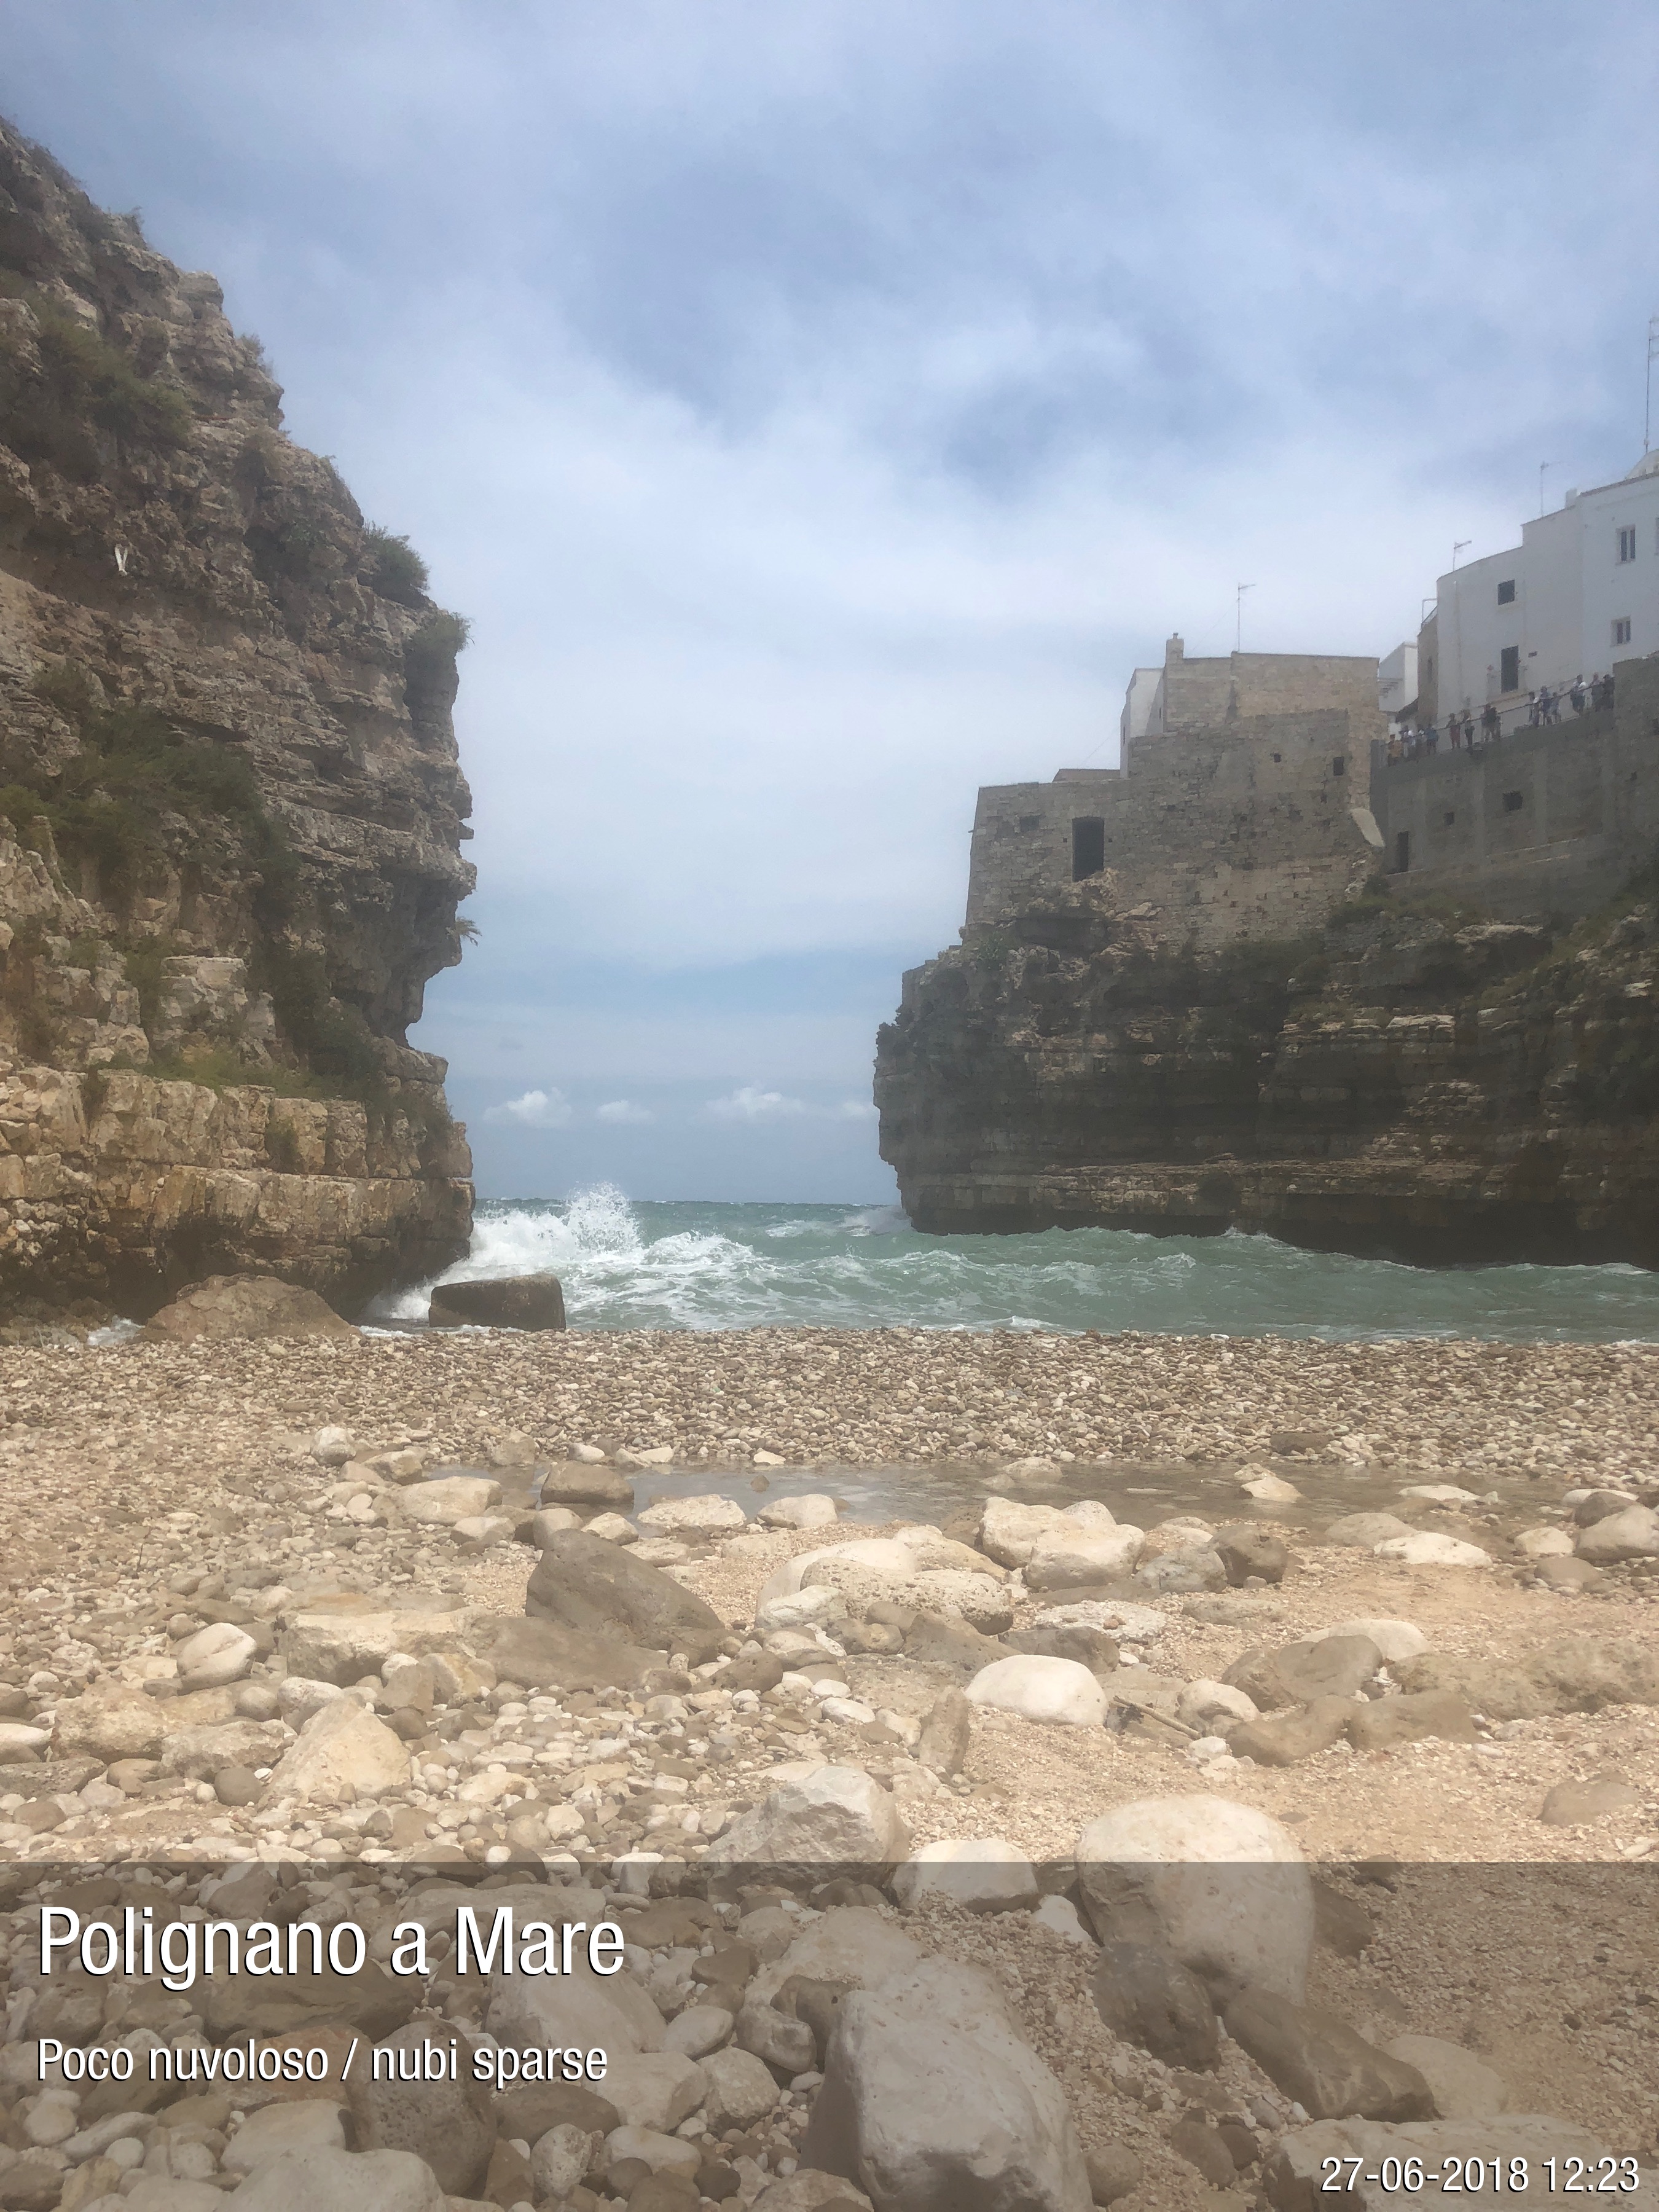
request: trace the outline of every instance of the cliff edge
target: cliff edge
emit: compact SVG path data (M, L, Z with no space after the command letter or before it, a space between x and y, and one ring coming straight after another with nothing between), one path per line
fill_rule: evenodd
M0 125L0 1311L153 1310L187 1279L247 1268L309 1285L348 1309L398 1279L434 1273L465 1249L471 1220L471 1156L443 1098L444 1063L406 1044L430 975L461 957L457 908L475 881L459 851L470 804L450 719L466 625L427 596L425 568L405 540L368 525L331 464L292 444L258 341L234 333L212 276L181 271L147 246L136 219L100 211L44 151Z
M876 1085L883 1157L897 1170L903 1206L917 1228L939 1233L1099 1225L1171 1235L1259 1230L1304 1246L1437 1263L1504 1259L1659 1263L1659 877L1654 870L1578 924L1513 922L1442 897L1396 898L1382 879L1303 938L1173 948L1113 909L1109 884L1088 882L982 929L906 978L902 1008L878 1039Z

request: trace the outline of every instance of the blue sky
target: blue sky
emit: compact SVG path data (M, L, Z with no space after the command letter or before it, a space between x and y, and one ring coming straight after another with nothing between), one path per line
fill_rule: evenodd
M874 1028L896 1004L900 974L955 937L975 787L1112 757L1123 682L1178 626L1195 652L1231 646L1236 583L1248 580L1247 646L1382 653L1408 633L1458 538L1478 556L1515 541L1547 460L1551 495L1622 472L1640 451L1645 324L1659 308L1659 136L1650 127L1659 15L1622 0L1580 4L1065 0L842 0L337 4L232 10L212 0L0 0L1 106L177 261L216 272L237 325L264 338L297 439L334 455L366 510L422 548L440 598L473 617L457 723L475 792L480 944L433 987L416 1042L447 1054L486 1194L553 1195L605 1176L640 1197L878 1200L891 1191L867 1108Z

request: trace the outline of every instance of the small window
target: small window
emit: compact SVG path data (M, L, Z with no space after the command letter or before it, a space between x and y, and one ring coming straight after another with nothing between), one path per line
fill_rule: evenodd
M1507 812L1522 811L1524 803L1523 793L1519 791L1509 791L1503 794L1503 809Z
M1455 811L1446 811L1443 815L1443 826L1449 827L1455 825Z
M1507 694L1519 690L1519 665L1520 650L1518 647L1504 647L1500 650L1500 691Z
M1036 814L1026 814L1019 817L1018 827L1021 832L1029 832L1038 830L1041 825L1041 816Z
M1425 657L1423 672L1425 681L1431 680L1434 674L1434 658L1431 655Z
M1103 872L1104 866L1104 817L1079 817L1073 822L1073 879L1081 880Z
M1274 752L1272 757L1273 761L1274 764L1280 764L1282 761L1282 755L1279 752Z
M1632 526L1617 529L1617 560L1620 564L1633 562L1637 556L1637 530Z
M1615 646L1630 644L1632 637L1632 620L1628 617L1613 618L1611 628L1611 641Z
M1405 872L1410 869L1411 837L1409 830L1401 830L1395 834L1395 872Z
M1342 777L1346 773L1346 757L1338 756L1332 758L1331 766L1331 774L1333 777Z
M1499 580L1497 588L1498 604L1501 605L1513 604L1516 599L1516 580Z

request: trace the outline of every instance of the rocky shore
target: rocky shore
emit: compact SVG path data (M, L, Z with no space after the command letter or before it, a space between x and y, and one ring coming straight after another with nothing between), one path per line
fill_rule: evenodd
M1647 1348L945 1337L898 1332L295 1340L6 1351L0 1477L9 1596L0 1644L0 1901L9 1914L0 2205L161 2212L277 2206L805 2209L1312 2207L1323 2156L1478 2156L1652 2158L1659 2116L1659 1955L1650 1900L1659 1838L1659 1522L1650 1470L1659 1357ZM107 1918L138 1903L234 1922L352 1919L364 1933L365 1972L163 1986L155 1976L39 1972L36 1920L48 1902ZM463 1969L448 1942L459 1902L623 1929L621 1974L544 1979ZM76 2051L324 2050L323 2080L209 2089L39 2075L43 2037ZM401 2087L345 2069L353 2038L386 2051L453 2039L470 2052L605 2046L603 2081ZM848 1523L836 1477L886 1464L916 1505L879 1526ZM434 1930L429 1972L390 1975L391 1928L416 1917Z

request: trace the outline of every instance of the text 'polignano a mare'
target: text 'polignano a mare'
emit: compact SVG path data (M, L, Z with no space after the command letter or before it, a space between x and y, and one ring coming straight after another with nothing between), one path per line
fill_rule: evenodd
M178 1918L157 1923L153 1907L125 1908L119 1920L82 1919L69 1906L43 1905L40 1920L40 1970L46 1977L67 1958L93 1978L155 1978L171 1993L186 1992L198 1979L220 1974L255 1976L361 1972L368 1963L368 1937L357 1922L343 1918L326 1928L304 1918L288 1923ZM538 1975L591 1972L606 1977L621 1971L625 1940L617 1923L530 1920L520 1926L510 1906L483 1916L464 1905L455 1911L454 1971ZM433 1937L424 1922L410 1919L393 1925L389 1955L374 1962L398 1977L426 1977L432 1970L428 1950Z

